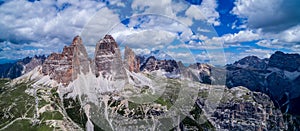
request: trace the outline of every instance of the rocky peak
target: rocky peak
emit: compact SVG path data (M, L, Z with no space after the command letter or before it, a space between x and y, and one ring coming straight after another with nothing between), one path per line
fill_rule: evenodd
M32 70L36 67L43 64L46 58L43 54L43 56L38 56L34 55L36 56L32 57L30 61L28 62L30 63L25 64L24 74L25 73L30 72Z
M96 46L96 53L108 54L112 53L113 54L118 53L119 47L118 49L118 45L114 39L111 35L105 35L105 37L98 42Z
M89 62L87 53L85 48L80 37L76 36L73 40L72 44L69 46L65 46L62 53L53 53L50 55L48 57L45 61L42 67L42 73L45 75L49 75L51 79L53 79L60 83L64 83L62 84L67 85L74 79L76 79L78 74L81 73L87 73L89 70Z
M157 65L157 60L154 56L150 56L141 67L141 71L147 70L148 71L153 71L158 69L156 65Z
M189 66L190 68L198 70L200 72L200 76L203 75L208 76L212 75L210 74L211 72L212 65L207 64L203 63L195 63L197 64L192 64Z
M82 41L81 37L77 36L73 39L72 45L73 47L73 68L75 69L73 73L77 75L78 74L82 73L87 74L85 73L89 72L90 68L90 61L88 57L88 55L86 49L82 43Z
M137 57L132 49L127 46L125 48L124 55L124 59L125 65L128 70L132 72L132 71L134 72L138 72L140 71L139 67L140 69L140 62L139 57Z
M243 68L256 69L263 70L267 68L268 60L266 59L261 59L256 56L248 56L240 60L235 62L232 66L238 67L239 68Z
M71 45L75 45L73 46L78 45L82 45L82 41L81 37L77 35L76 38L75 36Z
M197 67L197 69L202 70L209 70L214 66L204 63L196 63Z
M163 69L168 72L180 71L178 69L178 65L176 61L174 60L160 60L162 61L158 61L158 66L162 69Z
M211 73L211 67L213 66L206 64L197 63L197 68L199 72L199 76L200 82L208 84L211 84L212 81L211 76L212 76Z
M272 54L270 58L266 59L259 59L258 57L252 56L246 57L238 61L231 65L227 65L226 70L227 68L226 79L227 81L226 86L230 88L237 86L242 86L246 87L251 90L265 93L270 96L273 101L274 101L275 105L285 112L288 112L292 114L298 113L293 111L294 109L300 103L296 103L290 102L294 99L300 96L300 92L298 91L299 83L295 81L300 75L299 71L300 71L300 54L288 54L278 51Z
M286 54L282 52L278 51L276 51L275 54L271 55L269 62L269 67L274 67L284 70L291 71L289 72L298 71L296 70L300 71L300 55L298 54Z
M108 40L110 40L115 41L113 37L110 35L106 34L103 39Z
M105 35L105 37L99 41L96 45L94 63L95 71L95 75L98 77L101 73L105 78L107 74L111 74L115 71L121 70L119 69L124 66L122 66L122 61L121 57L120 50L117 43L111 35Z
M189 66L190 70L191 68L195 75L197 75L198 79L201 83L210 84L216 84L223 85L225 82L226 76L226 70L222 68L216 67L212 65L204 63L197 63Z
M176 61L174 60L158 60L153 56L152 56L148 58L145 63L141 66L141 70L153 71L156 70L163 70L167 72L172 72L177 70L178 69L178 65Z

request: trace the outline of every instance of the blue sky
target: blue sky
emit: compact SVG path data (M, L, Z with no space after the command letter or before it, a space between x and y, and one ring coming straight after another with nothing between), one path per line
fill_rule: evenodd
M209 61L213 63L220 64L230 63L249 55L255 55L261 58L269 57L274 51L279 50L289 53L299 53L300 49L300 11L298 8L300 4L299 0L222 0L154 0L149 1L139 0L104 0L82 1L78 0L36 1L32 0L28 1L10 0L0 2L0 63L12 61L29 56L40 55L44 54L48 55L53 52L60 52L64 46L70 44L74 36L78 35L82 36L85 45L91 57L93 57L93 53L96 42L108 33L112 35L122 47L126 45L134 49L137 54L145 54L157 49L162 50L171 55L174 59L189 62L205 62Z

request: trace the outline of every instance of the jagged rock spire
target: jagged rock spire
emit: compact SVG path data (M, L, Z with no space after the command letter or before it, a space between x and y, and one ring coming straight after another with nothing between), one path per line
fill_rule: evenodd
M111 35L105 35L105 37L99 41L96 45L94 62L95 72L95 74L97 77L102 74L102 76L106 77L109 74L116 73L116 71L120 71L123 66L121 57L120 50L117 43Z
M62 53L53 53L47 58L42 66L42 73L45 75L49 75L51 79L53 79L60 83L67 85L74 79L76 79L78 74L81 73L87 73L89 70L89 62L87 52L83 44L82 45L82 40L80 36L76 36L70 46L65 46Z
M133 50L127 46L125 48L124 54L124 58L125 66L129 71L134 72L138 72L140 71L139 67L140 69L140 62L138 56L137 58Z
M82 40L80 36L78 35L76 36L75 36L71 45L82 45Z

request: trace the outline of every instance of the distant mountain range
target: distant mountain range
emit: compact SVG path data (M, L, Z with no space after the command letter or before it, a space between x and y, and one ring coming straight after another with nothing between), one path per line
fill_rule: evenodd
M110 102L114 101L120 105L125 98L119 99L117 92L122 92L123 88L122 86L126 87L125 94L132 89L136 92L144 92L151 89L148 81L171 81L174 83L196 82L201 86L212 85L212 88L218 88L219 85L226 85L227 87L224 100L220 104L215 112L206 112L212 116L208 119L213 127L222 129L249 130L275 129L277 130L285 128L282 114L288 113L294 115L299 115L300 105L300 54L288 54L278 51L273 54L270 58L262 59L255 56L249 56L223 67L215 67L212 65L201 63L192 64L187 67L180 62L175 61L168 55L161 51L153 51L149 55L141 56L137 56L131 48L125 46L124 59L120 56L122 55L117 43L111 35L105 35L105 37L97 42L95 52L95 57L91 59L88 55L80 37L76 36L70 45L64 47L62 53L53 53L47 57L43 56L28 57L15 63L3 64L0 65L0 72L1 78L16 78L14 82L34 81L36 85L50 85L59 89L60 97L64 99L68 99L77 95L82 95L93 100L99 100L91 93L100 92L104 94L110 91L109 95L112 95ZM204 104L206 99L198 98L196 102L196 107L205 110ZM222 121L236 118L248 123L254 123L247 118L253 119L255 124L245 124L234 121L228 123ZM77 88L84 88L81 93L79 89L75 89L74 84L78 82L88 84L92 87L81 86ZM150 114L159 115L164 112L163 107L159 106L160 112L153 109L149 110ZM201 126L191 128L186 124L182 129L195 128L200 129ZM256 125L263 121L269 123L269 125ZM199 90L207 94L208 89ZM133 117L142 117L133 113ZM171 93L167 98L173 98ZM277 108L273 109L273 102ZM237 112L245 112L241 115ZM281 116L276 118L272 115ZM281 108L281 112L276 111ZM264 111L266 115L261 115ZM122 111L121 115L125 115ZM114 104L109 105L114 107ZM166 103L164 99L163 104ZM157 77L157 79L151 77Z
M19 60L16 62L1 64L0 65L0 78L8 78L13 79L25 74L26 73L34 69L36 66L41 65L43 64L46 58L45 56L36 56L32 57L27 57L23 59Z
M268 58L264 59L260 59L255 56L249 56L242 59L238 61L233 64L226 66L227 72L226 83L227 87L231 88L237 86L244 86L253 91L257 91L265 93L269 95L274 102L276 106L280 108L284 112L288 112L294 114L300 115L300 100L300 54L286 54L282 52L277 51Z
M300 54L288 54L278 51L273 54L270 58L261 59L255 56L248 56L231 64L226 65L224 68L220 68L207 64L198 63L190 65L188 68L193 69L189 74L182 63L176 61L166 53L158 50L153 51L149 54L141 56L136 56L130 48L126 47L125 52L125 65L129 66L130 71L141 72L148 71L148 72L161 71L167 78L177 78L184 77L207 84L225 84L222 80L217 80L221 74L226 74L226 85L229 88L240 86L244 86L251 90L265 93L269 95L275 103L282 111L300 115L299 111L300 109L299 103L300 97ZM103 40L98 42L99 50L97 52L106 48L110 49L106 53L102 51L97 55L93 61L90 61L84 48L80 36L75 37L73 42L70 47L64 47L62 54L54 53L47 57L41 56L27 57L14 63L0 64L0 77L14 79L32 70L39 65L43 65L43 73L60 82L67 84L71 81L72 70L72 59L78 59L80 65L84 66L82 72L88 72L89 68L89 64L95 65L97 70L103 74L114 71L111 67L114 63L107 63L105 66L97 64L103 60L101 56L109 54L111 52L117 56L113 55L107 58L112 59L121 60L119 51L113 49L119 47L110 35L106 35ZM106 44L103 42L111 42L116 44Z

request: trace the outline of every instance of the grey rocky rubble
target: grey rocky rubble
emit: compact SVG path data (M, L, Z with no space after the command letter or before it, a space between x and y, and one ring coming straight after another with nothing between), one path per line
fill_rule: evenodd
M225 89L224 95L220 103L216 109L213 113L210 118L220 129L225 130L256 130L260 131L267 130L282 130L286 129L283 116L280 110L275 107L273 103L268 96L262 93L256 92L252 92L244 87L235 87L229 90Z
M221 88L220 86L214 85L209 86L201 84L194 84L198 86L190 87L194 89L199 89L199 93L194 106L191 108L181 108L181 112L189 112L185 118L180 121L173 121L174 130L262 130L287 130L285 121L284 123L284 118L280 110L276 108L268 96L262 93L257 92L253 92L244 87L237 87L230 89L224 89L223 96L218 105L213 110L207 110L210 106L207 101L209 101L208 95L212 95L209 88ZM171 94L167 95L160 98L160 101L154 101L159 103L157 104L141 104L129 103L128 106L124 106L124 99L117 97L120 99L112 99L117 95L115 94L110 97L111 98L109 103L111 112L116 112L109 115L113 118L115 118L115 127L130 128L125 125L131 125L136 120L152 122L153 118L157 120L157 129L161 129L166 128L161 123L166 122L162 118L173 118L172 113L169 113L170 109L167 103L175 104L176 98L166 96L172 96ZM176 90L176 85L171 85L170 90ZM180 80L173 79L172 81L176 81L180 82ZM167 128L171 128L169 124ZM150 125L145 125L146 127Z

